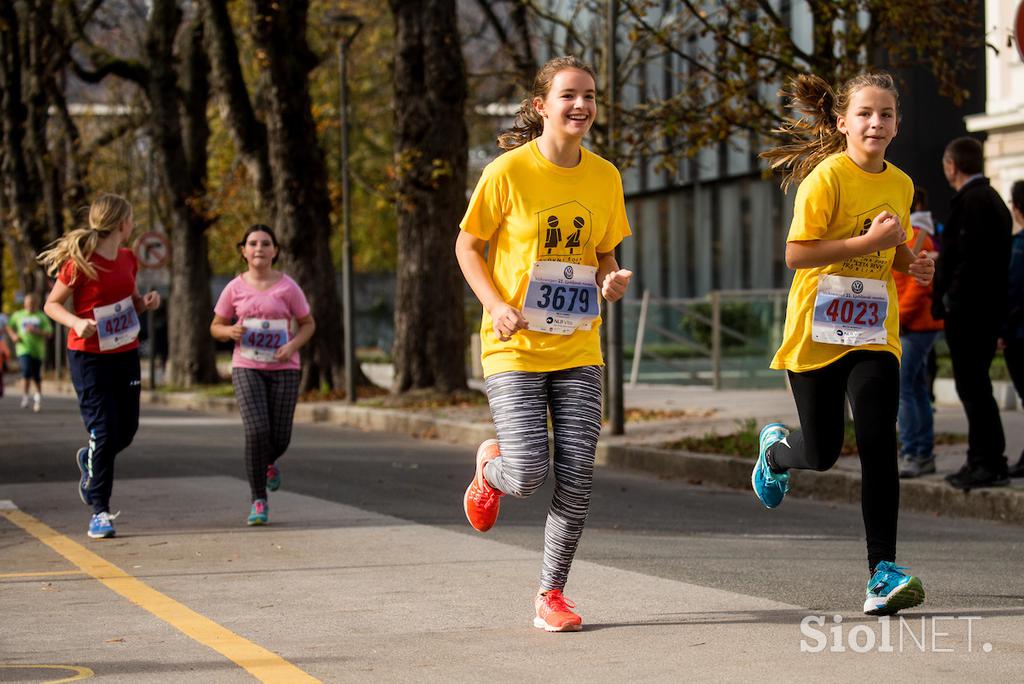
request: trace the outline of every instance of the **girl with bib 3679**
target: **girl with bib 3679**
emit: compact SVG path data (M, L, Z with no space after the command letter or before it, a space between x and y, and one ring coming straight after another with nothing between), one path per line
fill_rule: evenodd
M486 167L470 201L455 248L465 278L484 307L481 335L485 385L498 439L485 441L478 450L475 475L464 497L464 509L472 526L483 533L496 522L501 496L528 497L543 484L549 471L548 418L549 410L554 437L555 492L546 522L543 567L535 607L534 626L550 631L577 631L583 621L562 593L589 508L596 446L601 427L602 358L598 329L601 322L599 295L612 302L624 295L632 272L619 268L612 251L629 232L620 175L610 163L580 146L596 117L595 79L591 69L571 56L549 61L537 74L531 98L523 101L515 127L499 137L499 146L507 151Z

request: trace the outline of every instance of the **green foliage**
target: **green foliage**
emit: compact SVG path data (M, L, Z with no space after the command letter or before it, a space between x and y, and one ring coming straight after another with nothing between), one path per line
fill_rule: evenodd
M747 302L726 302L721 304L720 315L722 326L744 337L754 340L761 340L766 333L766 327L757 307ZM691 313L683 317L681 326L693 341L706 347L711 347L711 304L697 304L691 308ZM721 343L723 350L741 348L749 345L749 342L727 333L723 332L721 336Z

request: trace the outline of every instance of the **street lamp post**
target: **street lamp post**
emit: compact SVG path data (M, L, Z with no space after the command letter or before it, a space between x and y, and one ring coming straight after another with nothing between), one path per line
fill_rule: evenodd
M611 435L624 435L623 356L623 329L622 300L608 303L606 310L607 372L607 384L606 395ZM609 0L607 7L607 66L606 87L608 95L607 113L608 151L612 163L617 163L617 138L615 110L617 96L616 31L618 4L616 0ZM618 260L620 250L616 246L615 253Z
M355 361L355 340L352 283L352 261L350 233L350 177L348 165L348 74L347 55L348 49L362 28L363 22L358 16L337 13L329 16L329 21L339 28L338 54L340 102L340 150L342 193L342 291L345 379L346 401L351 404L356 402Z

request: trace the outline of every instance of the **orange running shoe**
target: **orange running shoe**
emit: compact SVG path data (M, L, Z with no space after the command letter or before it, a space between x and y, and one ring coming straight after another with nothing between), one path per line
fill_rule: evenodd
M546 592L538 594L535 600L536 616L533 623L535 627L551 632L580 631L582 627L582 618L571 610L576 605L571 601L565 598L561 590L553 589Z
M500 455L498 440L490 439L485 441L479 446L476 457L476 471L473 479L466 491L464 498L464 509L468 520L472 527L478 531L485 532L495 524L499 511L500 498L504 493L496 489L486 482L483 473L486 464Z

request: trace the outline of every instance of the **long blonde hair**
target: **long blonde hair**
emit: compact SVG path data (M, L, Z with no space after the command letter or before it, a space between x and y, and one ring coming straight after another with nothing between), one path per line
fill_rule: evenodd
M512 128L501 132L497 138L497 145L504 150L510 150L520 146L540 136L543 131L543 119L533 106L533 98L545 99L549 92L554 78L561 71L572 68L586 72L596 81L595 72L590 66L574 56L563 56L551 59L539 70L534 79L531 96L522 100Z
M790 100L790 108L800 113L799 117L786 117L776 132L793 140L761 153L759 156L767 160L772 169L783 169L782 187L785 192L792 183L801 181L822 161L833 154L846 151L846 136L837 129L837 117L845 115L852 96L862 88L873 87L891 92L895 100L898 114L899 96L892 76L884 71L859 74L844 83L837 92L821 77L811 74L801 74L791 79L787 88L780 90L779 95Z
M38 255L37 260L44 268L48 275L55 276L65 263L71 260L74 264L73 282L80 273L91 279L97 279L96 268L89 261L100 241L132 217L132 208L130 203L124 198L114 194L103 194L95 199L89 208L87 226L75 228L49 245L46 249Z

